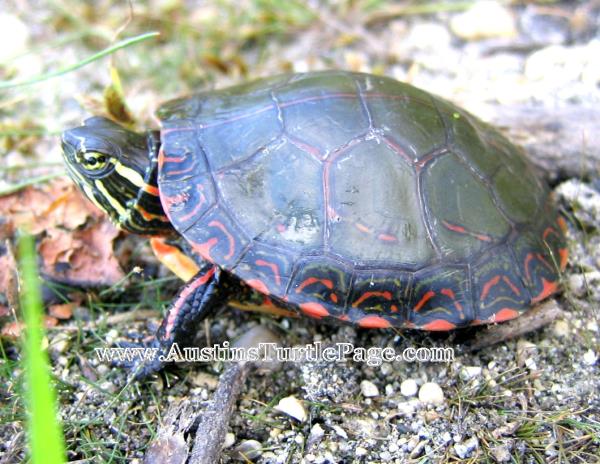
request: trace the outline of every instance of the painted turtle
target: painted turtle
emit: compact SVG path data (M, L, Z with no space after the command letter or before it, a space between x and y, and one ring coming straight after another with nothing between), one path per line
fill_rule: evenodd
M154 249L177 271L191 277L169 309L153 343L163 349L193 333L197 322L226 301L241 307L269 308L372 328L401 327L439 331L512 319L558 290L559 274L566 264L565 225L552 203L547 186L516 147L486 124L448 102L409 85L385 77L338 71L283 75L167 102L157 111L161 132L134 133L100 116L62 134L64 156L71 175L84 192L122 228L139 234L182 237L192 261L176 254L166 241L153 240Z

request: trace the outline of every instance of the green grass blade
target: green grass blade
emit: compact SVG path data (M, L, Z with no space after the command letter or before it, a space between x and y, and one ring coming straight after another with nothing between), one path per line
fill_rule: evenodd
M20 300L26 327L24 346L24 357L26 377L26 383L25 387L28 413L29 450L32 463L57 464L65 462L65 446L61 426L57 417L56 396L51 379L47 352L42 349L43 334L42 317L43 310L37 270L35 246L33 237L24 233L19 240L19 265L22 278L22 287L20 293Z
M157 36L161 33L157 32L149 32L119 42L75 64L41 75L25 79L18 79L0 82L0 90L30 85L45 81L68 73L113 53L119 50L140 42L144 41Z

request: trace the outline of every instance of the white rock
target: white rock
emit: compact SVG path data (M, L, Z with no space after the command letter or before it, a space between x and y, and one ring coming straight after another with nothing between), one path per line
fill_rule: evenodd
M325 434L325 432L321 426L321 425L317 423L311 428L308 440L309 442L314 443L322 439Z
M334 425L333 428L337 435L344 439L348 439L348 436L345 430L338 425Z
M0 47L0 64L25 52L27 48L27 43L29 39L29 30L26 24L21 21L17 16L6 13L0 13L0 43L2 43L2 47Z
M360 447L360 446L355 449L355 455L361 457L361 456L365 456L369 453L368 450L363 447Z
M379 396L379 391L376 385L370 381L368 380L363 380L360 384L361 393L366 397L374 397Z
M277 405L274 409L290 416L296 419L301 422L305 422L307 418L307 413L301 401L292 395L281 399Z
M482 367L478 366L465 366L461 369L460 374L460 376L462 380L468 381L480 376L482 373Z
M223 448L228 448L232 446L235 442L235 435L232 433L230 432L226 434L225 439L223 444Z
M419 390L418 396L420 401L427 404L439 405L444 403L444 394L441 388L438 384L432 382L428 382L423 384Z
M472 437L463 443L458 443L454 445L454 450L458 457L464 459L471 456L472 452L477 449L479 444L477 437Z
M452 32L457 36L465 40L476 40L492 38L510 38L516 36L516 27L514 18L511 12L499 3L495 1L486 1L477 1L466 11L453 17L450 24Z
M590 349L583 355L583 361L586 365L590 365L590 366L595 364L597 360L597 356L595 352L594 351Z
M407 397L411 397L416 395L418 391L418 387L417 382L413 379L406 379L401 383L400 388L401 394Z
M561 319L555 322L553 328L554 334L559 337L567 337L570 333L568 321Z
M400 414L404 416L409 417L413 415L416 412L418 405L414 403L418 402L415 400L416 401L411 401L398 403L397 408Z

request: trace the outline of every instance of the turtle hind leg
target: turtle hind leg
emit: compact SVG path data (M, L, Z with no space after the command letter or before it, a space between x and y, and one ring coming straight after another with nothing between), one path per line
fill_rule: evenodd
M195 276L180 290L168 309L159 328L156 333L154 339L147 343L146 347L153 350L153 356L145 356L133 364L131 375L138 380L143 379L149 375L162 369L169 361L169 354L176 344L182 347L189 346L198 330L199 323L227 300L229 292L225 285L221 285L221 270L213 264L207 263L201 266Z

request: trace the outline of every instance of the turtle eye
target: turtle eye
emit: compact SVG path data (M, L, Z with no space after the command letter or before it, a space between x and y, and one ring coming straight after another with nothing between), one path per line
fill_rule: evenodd
M108 162L108 158L105 154L97 152L85 152L80 155L80 163L86 170L91 171L98 171L103 169L107 166Z

